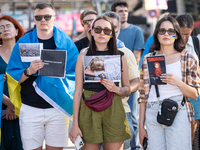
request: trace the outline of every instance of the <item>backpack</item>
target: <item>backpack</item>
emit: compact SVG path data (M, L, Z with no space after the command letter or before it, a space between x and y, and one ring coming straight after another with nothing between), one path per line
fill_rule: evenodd
M192 38L193 43L194 47L194 49L200 61L200 57L199 46L199 39L195 36L191 36Z

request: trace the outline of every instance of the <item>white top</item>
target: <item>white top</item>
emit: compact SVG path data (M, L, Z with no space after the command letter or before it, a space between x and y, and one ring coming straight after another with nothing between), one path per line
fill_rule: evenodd
M169 84L164 84L166 85L158 85L158 89L160 94L160 100L163 100L170 97L180 95L184 94L182 92L178 87L178 86L173 85ZM166 65L166 72L174 75L179 79L182 80L181 64L180 60L176 62L171 64ZM149 93L149 98L148 96L147 102L156 102L158 101L155 89L155 87L156 86L152 85Z
M194 56L198 63L199 65L199 60L197 55L194 49L193 41L191 35L188 39L188 42L186 44L185 49L189 51L189 53L193 55Z

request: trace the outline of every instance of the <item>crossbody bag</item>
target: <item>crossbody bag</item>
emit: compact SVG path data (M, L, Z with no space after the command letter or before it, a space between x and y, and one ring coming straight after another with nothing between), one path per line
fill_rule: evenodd
M181 103L181 106L179 107L178 103L173 100L172 100L169 98L165 99L162 101L160 101L160 96L158 88L158 85L155 85L156 94L159 102L159 110L157 116L157 122L163 125L170 126L172 125L177 113L178 113L179 110L184 106L185 102L185 98L184 95Z

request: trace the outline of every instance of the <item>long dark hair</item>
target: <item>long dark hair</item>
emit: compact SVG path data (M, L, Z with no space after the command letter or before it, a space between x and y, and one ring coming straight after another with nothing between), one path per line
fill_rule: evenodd
M158 31L160 28L161 24L165 21L169 21L171 22L173 26L175 31L176 31L177 38L174 43L174 49L180 52L182 52L183 51L185 47L184 44L180 30L180 27L177 21L172 17L168 15L166 16L165 16L161 19L160 19L156 25L156 27L154 31L153 37L153 41L154 41L152 45L150 46L150 50L152 51L156 51L154 50L159 51L160 49L160 43L157 36L158 35Z
M108 17L103 15L98 17L94 20L94 21L92 25L92 29L93 29L96 21L102 19L107 21L111 24L112 36L109 41L107 45L108 45L108 49L110 53L110 54L114 55L118 55L120 54L118 50L117 49L116 42L116 38L115 33L114 26L111 19ZM96 53L97 48L96 47L95 41L93 36L92 35L91 39L87 54L88 56L91 55L95 55Z
M25 29L19 24L17 20L12 17L7 15L4 15L0 17L0 22L1 20L5 20L9 21L13 24L16 29L18 29L18 35L15 37L16 41L16 43L19 39L20 38L24 35ZM2 39L0 39L0 44L2 44Z

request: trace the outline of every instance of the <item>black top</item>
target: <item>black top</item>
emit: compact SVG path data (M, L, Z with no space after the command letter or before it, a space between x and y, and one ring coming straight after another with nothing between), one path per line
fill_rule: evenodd
M83 84L83 88L86 90L92 91L99 92L105 89L106 89L105 86L98 82L99 83L85 83ZM99 55L111 55L110 51L109 50L107 51L96 51L96 55L98 56ZM119 86L119 82L115 82L115 85L118 86Z
M41 97L37 94L32 84L36 80L37 76L30 76L29 78L22 83L21 84L21 93L22 103L23 103L30 106L40 108L50 108L54 107L52 106ZM55 42L53 36L51 38L47 40L43 40L38 38L39 42L39 43L43 43L43 49L54 49L55 51L56 47Z
M83 38L75 42L75 44L77 47L79 52L84 48L88 47L89 45L89 41L87 37L86 37L84 38Z

